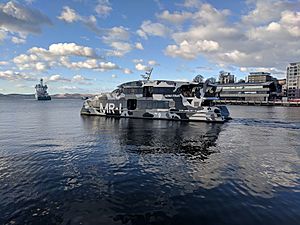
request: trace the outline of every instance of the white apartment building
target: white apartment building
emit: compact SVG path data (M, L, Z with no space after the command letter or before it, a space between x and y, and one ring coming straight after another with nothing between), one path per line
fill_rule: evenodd
M295 62L297 63L290 63L287 68L287 82L286 80L287 88L287 96L289 99L300 98L300 62Z

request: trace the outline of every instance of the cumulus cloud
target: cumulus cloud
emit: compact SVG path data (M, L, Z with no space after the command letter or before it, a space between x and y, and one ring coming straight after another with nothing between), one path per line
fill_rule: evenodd
M92 31L99 35L103 34L105 31L105 29L97 27L97 21L96 17L92 15L88 16L83 16L78 13L73 9L68 6L64 6L62 11L60 15L57 18L67 23L81 22L82 24Z
M112 56L121 57L128 53L132 50L132 45L130 43L126 42L121 42L115 41L117 42L111 42L109 45L114 49L107 52L108 57L109 56Z
M92 48L78 45L74 43L59 43L50 45L48 49L34 47L28 50L26 54L22 54L14 58L13 61L20 70L30 70L43 71L55 67L62 66L71 69L90 69L102 71L112 70L116 69L120 69L118 65L112 62L108 62L98 61L103 58L99 56ZM85 60L78 60L83 58Z
M147 36L156 36L165 37L170 33L170 29L166 26L160 23L154 23L149 20L145 21L144 20L140 28L137 32L138 35L143 38L146 39L149 37Z
M53 44L49 46L49 48L48 52L51 54L53 54L59 56L65 56L70 55L86 57L93 58L98 58L97 54L95 52L92 48L78 45L74 43L59 43L57 44ZM32 52L34 52L33 49Z
M209 52L218 50L219 46L218 42L205 40L203 41L189 42L185 40L178 45L168 45L166 49L165 50L165 54L172 57L181 57L187 59L194 59L200 54L204 52Z
M129 41L129 30L126 28L121 26L119 27L115 27L108 29L106 29L104 33L105 33L101 38L105 44L109 45L112 49L107 51L107 56L112 56L121 57L130 52L134 47Z
M252 8L254 4L254 9L250 11L245 15L242 17L242 21L246 24L265 24L280 19L281 15L281 11L282 12L286 10L294 10L292 9L300 3L293 2L276 0L250 0L252 1L248 1L248 5Z
M14 1L10 1L5 4L0 4L0 30L5 30L11 33L20 33L24 35L31 33L36 34L41 33L42 25L51 25L52 23L48 17L37 10L29 8Z
M105 30L105 34L102 36L102 40L107 43L109 43L113 41L127 41L129 38L129 32L128 28L122 27L124 26L120 26L118 27L114 27Z
M189 12L175 12L171 13L167 10L166 10L161 13L162 14L157 14L157 17L163 20L167 21L171 23L177 24L181 24L187 20L192 18L193 16L193 14Z
M56 17L59 19L64 21L68 23L72 23L76 21L81 20L81 17L77 14L75 10L67 6L64 6L60 16Z
M147 71L151 69L150 67L142 64L143 63L139 63L135 65L136 70L141 71Z
M72 82L74 82L79 84L88 85L92 84L90 81L92 80L81 75L78 74L74 76L73 75Z
M50 76L47 81L50 82L70 82L71 80L62 76L58 74L57 74Z
M35 79L31 76L24 73L19 72L17 71L7 70L5 71L0 71L0 79L4 80L15 81L23 80L24 81L34 81Z
M198 8L201 4L202 3L198 0L185 0L183 4L181 5L187 8Z
M135 48L140 50L144 50L144 48L142 44L143 43L138 42L136 43L135 44Z
M96 6L95 10L98 16L102 17L106 18L105 17L109 16L112 10L112 8L110 2L107 0L98 0L98 4Z

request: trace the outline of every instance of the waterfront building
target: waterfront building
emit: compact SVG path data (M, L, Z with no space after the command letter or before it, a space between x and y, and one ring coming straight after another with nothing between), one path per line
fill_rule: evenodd
M280 92L282 94L279 94L283 97L286 97L287 95L287 86L286 79L277 79L278 84L281 89Z
M295 62L297 63L290 63L287 68L287 97L290 99L300 98L300 62Z
M248 82L251 83L259 83L272 81L273 78L272 77L270 73L268 72L250 72L249 76L248 77Z
M231 74L229 73L231 72L220 71L219 78L219 83L221 84L234 83L235 79L235 76Z
M278 88L276 82L272 81L268 81L270 82L254 83L238 83L222 84L218 84L218 90L222 90L220 94L220 99L223 100L231 100L252 101L270 101L275 100L278 96Z

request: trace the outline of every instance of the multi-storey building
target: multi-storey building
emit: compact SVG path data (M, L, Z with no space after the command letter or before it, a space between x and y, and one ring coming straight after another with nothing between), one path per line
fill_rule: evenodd
M290 99L300 98L300 62L295 62L297 63L290 63L287 68L287 97Z
M270 73L268 72L250 72L250 75L248 77L248 82L251 83L259 83L272 81L272 77Z
M221 71L219 75L219 83L222 84L234 83L235 81L235 76L229 73L230 72Z
M268 81L270 82L250 83L238 83L222 84L218 84L218 90L222 90L220 94L220 99L223 100L232 100L253 101L268 101L276 99L278 96L278 92L277 83L273 81Z

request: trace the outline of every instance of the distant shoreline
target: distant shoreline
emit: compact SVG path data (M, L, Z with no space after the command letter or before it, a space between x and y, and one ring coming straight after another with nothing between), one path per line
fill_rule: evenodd
M88 94L71 94L65 93L67 94L59 94L51 95L52 99L82 99L82 98L95 96L96 95ZM15 98L22 99L35 99L35 95L33 94L0 94L0 99L11 99Z

